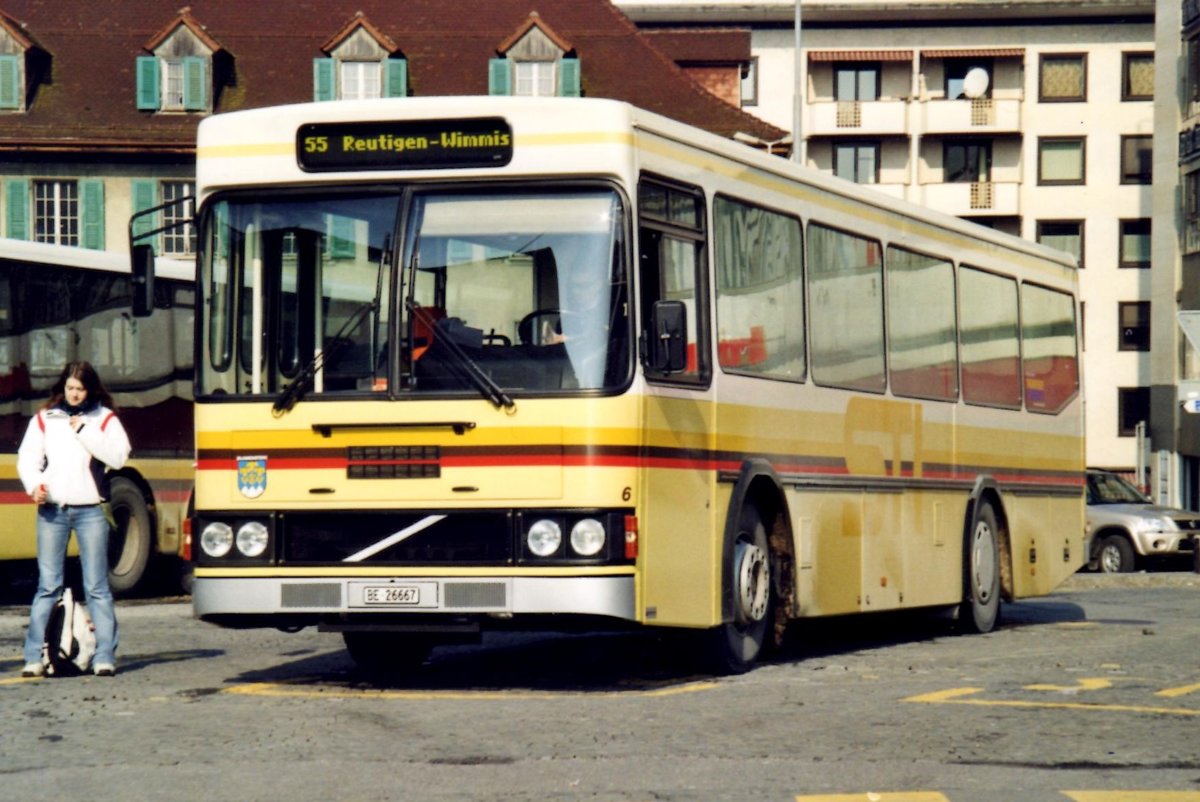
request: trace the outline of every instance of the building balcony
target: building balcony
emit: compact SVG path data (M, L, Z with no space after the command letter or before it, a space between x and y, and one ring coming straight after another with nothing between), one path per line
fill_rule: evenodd
M926 184L919 187L918 197L912 199L933 209L959 217L998 216L1018 216L1020 212L1020 184L1016 182L965 182L961 183L946 183Z
M900 100L881 101L853 101L819 102L809 104L805 132L809 136L837 136L856 135L869 136L908 135L907 102Z
M1022 101L1014 99L977 98L972 100L939 100L924 102L919 105L922 133L926 135L949 134L976 134L1019 133L1022 129Z

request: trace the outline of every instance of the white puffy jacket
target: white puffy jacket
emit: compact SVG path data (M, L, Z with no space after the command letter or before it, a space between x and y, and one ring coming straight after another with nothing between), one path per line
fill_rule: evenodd
M18 452L18 474L27 493L32 495L39 485L45 485L49 503L72 505L96 504L102 502L103 468L119 469L126 463L131 447L126 433L114 411L99 405L81 415L84 422L77 432L70 424L70 414L59 408L43 409L32 417Z

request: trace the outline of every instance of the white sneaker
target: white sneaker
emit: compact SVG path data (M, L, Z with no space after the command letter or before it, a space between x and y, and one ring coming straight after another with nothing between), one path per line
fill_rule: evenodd
M40 677L44 675L44 666L40 663L30 663L25 665L22 671L21 676L25 678Z
M97 676L110 677L115 675L115 668L113 664L105 663L97 663L94 667L94 674Z

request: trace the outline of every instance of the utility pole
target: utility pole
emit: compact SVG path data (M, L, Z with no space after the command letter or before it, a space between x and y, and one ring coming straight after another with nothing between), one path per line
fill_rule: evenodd
M802 127L803 99L804 95L802 87L803 73L801 50L801 0L795 0L794 19L794 85L793 108L792 160L799 164L803 164L802 145Z

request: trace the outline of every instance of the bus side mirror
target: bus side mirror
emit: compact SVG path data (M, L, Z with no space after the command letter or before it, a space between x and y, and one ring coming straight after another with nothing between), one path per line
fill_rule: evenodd
M680 301L663 300L654 303L650 322L649 365L650 370L665 373L679 373L686 369L686 306Z
M154 306L154 274L155 258L153 246L146 244L132 246L131 255L132 312L135 317L147 317L152 314Z

